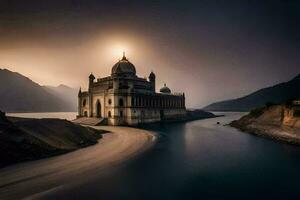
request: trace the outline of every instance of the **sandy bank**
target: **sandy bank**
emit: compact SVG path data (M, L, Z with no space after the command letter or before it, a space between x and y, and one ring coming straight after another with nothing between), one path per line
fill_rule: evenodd
M32 119L26 118L6 117L5 114L0 112L0 168L17 163L32 160L36 160L69 152L92 145L97 144L99 140L106 131L98 130L78 125L66 120L56 119Z
M274 106L257 109L252 111L247 115L243 116L241 119L231 122L231 126L235 127L245 132L265 137L294 144L300 144L300 121L298 118L286 120L286 118L283 113L284 113L284 107L281 105L274 105Z
M44 194L58 188L62 190L65 188L74 186L93 179L104 174L106 170L147 150L155 143L155 133L144 130L126 127L118 127L100 126L92 128L110 131L110 133L104 134L103 137L98 144L63 155L36 161L23 163L1 169L0 170L0 199L18 199L28 197L32 197L36 198L40 197Z

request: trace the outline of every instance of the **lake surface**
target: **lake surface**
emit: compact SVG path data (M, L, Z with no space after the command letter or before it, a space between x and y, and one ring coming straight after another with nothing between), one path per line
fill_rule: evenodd
M241 117L244 113L226 113L225 117L201 120L184 123L160 124L143 126L142 128L157 131L159 135L158 143L149 151L136 159L116 167L104 177L95 178L93 181L77 187L64 190L50 194L42 199L165 199L282 199L299 199L300 177L300 147L278 142L241 132L233 128L223 125ZM216 125L218 121L222 125Z
M19 117L24 118L39 118L37 119L44 118L55 118L71 120L76 119L77 112L49 112L45 113L6 113L7 116Z

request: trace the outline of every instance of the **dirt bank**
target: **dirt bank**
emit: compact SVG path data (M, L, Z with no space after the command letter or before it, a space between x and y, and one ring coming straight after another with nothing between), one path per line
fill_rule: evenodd
M284 111L285 108L284 105L273 105L273 106L256 109L252 111L247 115L238 120L231 122L231 126L235 127L243 131L254 134L282 141L294 144L300 144L300 118L290 118L285 116Z
M103 135L103 137L98 144L66 154L40 160L17 164L15 165L0 169L0 199L17 199L29 197L30 198L40 198L50 193L72 187L85 182L91 181L95 178L105 174L105 171L111 169L121 163L143 152L151 147L155 142L155 133L140 129L124 127L117 127L104 126L100 127L94 127L92 128L109 131L111 132Z

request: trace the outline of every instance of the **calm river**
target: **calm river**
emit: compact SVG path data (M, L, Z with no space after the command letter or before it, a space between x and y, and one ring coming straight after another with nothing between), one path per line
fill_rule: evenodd
M278 199L300 199L300 147L286 144L251 135L223 125L242 116L242 113L226 113L225 117L195 121L191 122L160 125L147 125L142 128L158 131L160 137L156 146L148 152L134 160L117 167L108 175L76 188L46 196L45 199L162 199ZM218 120L221 124L217 125Z

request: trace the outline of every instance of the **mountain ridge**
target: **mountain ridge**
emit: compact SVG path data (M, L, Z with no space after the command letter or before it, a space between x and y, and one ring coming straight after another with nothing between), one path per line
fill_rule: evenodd
M283 102L291 99L300 98L300 74L289 81L280 83L275 85L260 89L256 91L242 97L216 102L208 105L203 108L204 110L217 111L249 111L255 108L264 106L267 102L274 103L283 103Z
M76 107L65 98L62 98L60 95L52 93L46 87L42 86L23 75L17 72L13 72L7 69L0 69L0 109L6 112L55 112L72 111L76 111Z

